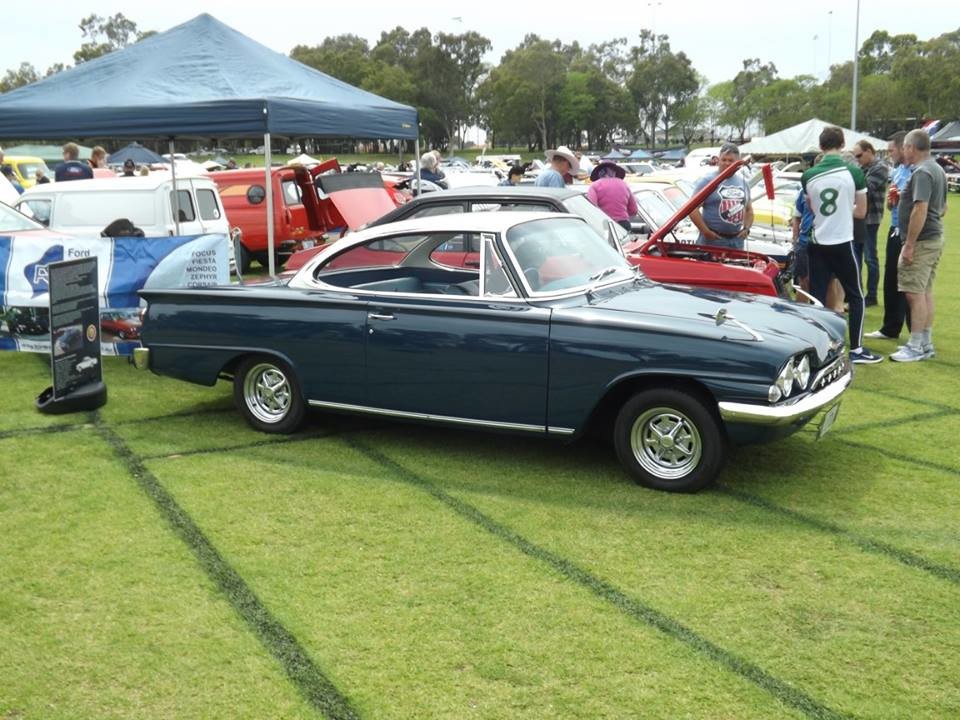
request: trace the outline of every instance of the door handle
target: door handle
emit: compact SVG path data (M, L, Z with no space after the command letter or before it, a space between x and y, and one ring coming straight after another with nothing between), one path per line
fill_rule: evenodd
M393 314L388 314L368 313L368 320L374 320L391 321L396 319Z

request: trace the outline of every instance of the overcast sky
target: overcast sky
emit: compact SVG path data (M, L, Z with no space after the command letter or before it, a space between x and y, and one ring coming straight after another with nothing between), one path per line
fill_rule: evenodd
M2 18L4 34L0 49L0 74L29 60L42 72L56 61L72 64L72 54L82 43L78 22L91 12L105 17L121 12L142 30L166 31L204 11L268 47L287 55L296 44L317 45L327 36L354 33L375 43L381 32L400 25L410 30L425 26L434 32L476 31L491 39L494 48L488 60L494 63L532 31L544 38L585 45L624 36L632 43L643 27L669 35L672 48L688 53L696 69L713 83L734 77L744 58L756 57L775 64L783 78L808 73L824 78L828 65L853 58L857 0L826 0L727 2L720 0L627 0L621 3L551 3L492 0L463 2L361 0L357 2L291 1L276 4L243 0L208 0L198 3L178 0L150 3L113 2L96 0L42 0L36 4L19 0L4 0ZM860 42L878 28L894 33L910 32L925 40L960 27L960 3L956 0L929 0L913 5L902 0L861 0Z

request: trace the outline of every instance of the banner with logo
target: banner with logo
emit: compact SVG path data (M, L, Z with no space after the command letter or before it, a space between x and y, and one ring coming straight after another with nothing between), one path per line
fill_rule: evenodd
M229 283L229 262L228 239L224 234L177 237L135 238L74 238L53 240L24 233L0 238L0 349L47 353L51 351L50 342L48 266L54 262L97 257L102 354L129 354L139 345L140 305L137 291L142 288L202 287Z

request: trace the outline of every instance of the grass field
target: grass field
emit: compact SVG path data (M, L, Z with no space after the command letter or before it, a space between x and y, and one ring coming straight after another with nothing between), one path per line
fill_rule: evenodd
M122 718L960 718L960 384L960 199L953 195L937 292L936 359L918 364L859 367L834 430L820 443L804 433L774 445L736 450L716 487L689 497L648 491L627 480L607 447L586 443L569 445L315 414L301 434L282 439L250 431L233 409L227 384L203 389L136 371L119 358L104 359L109 403L93 415L44 416L33 410L33 399L49 382L48 360L40 355L0 353L0 531L0 719ZM879 311L870 309L868 329L879 327ZM893 341L872 344L877 351L893 352Z

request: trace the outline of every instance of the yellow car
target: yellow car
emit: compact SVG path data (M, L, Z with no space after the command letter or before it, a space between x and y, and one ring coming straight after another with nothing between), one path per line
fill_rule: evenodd
M36 174L38 169L52 181L53 179L53 173L46 164L43 159L33 156L14 156L8 155L4 157L3 164L11 165L16 179L25 189L32 187L36 184Z

